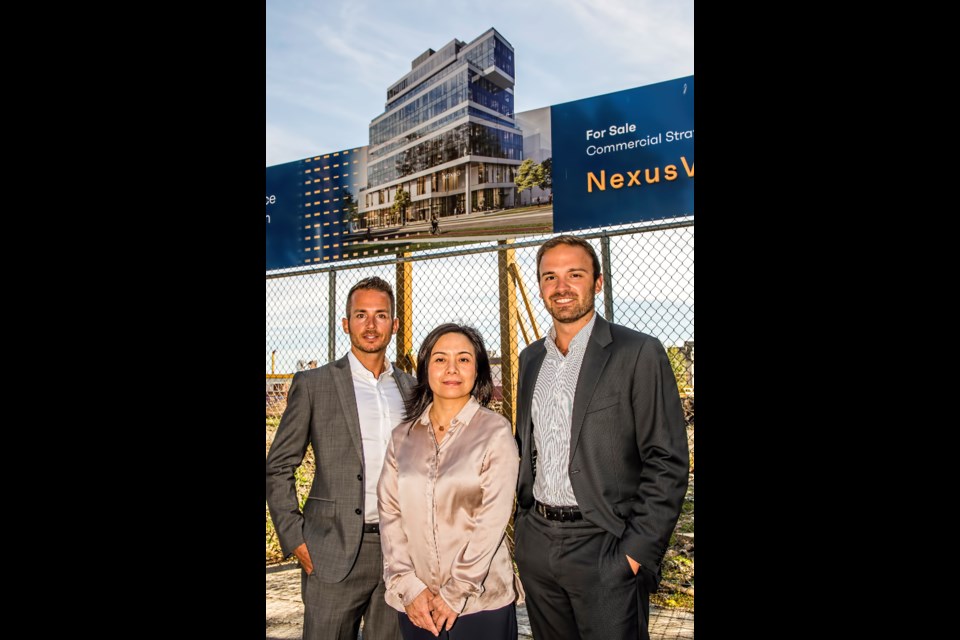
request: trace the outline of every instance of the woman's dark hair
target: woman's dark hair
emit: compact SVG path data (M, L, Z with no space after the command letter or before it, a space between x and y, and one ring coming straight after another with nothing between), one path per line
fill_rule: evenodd
M493 393L493 382L490 364L482 336L473 327L451 323L446 323L435 328L425 338L418 353L416 372L417 382L410 397L405 403L405 421L419 418L433 400L433 393L430 388L428 370L431 353L440 338L449 333L459 333L465 336L472 345L476 354L476 379L471 392L482 406L486 406L491 400Z

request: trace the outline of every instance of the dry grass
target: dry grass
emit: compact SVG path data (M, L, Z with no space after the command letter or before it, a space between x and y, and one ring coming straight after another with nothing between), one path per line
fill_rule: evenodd
M312 445L308 445L303 464L295 471L297 494L301 509L306 499L315 471L315 459ZM284 559L269 511L265 504L266 514L266 564L271 565L279 563ZM266 421L266 447L265 456L269 451L279 423L279 417L268 417Z

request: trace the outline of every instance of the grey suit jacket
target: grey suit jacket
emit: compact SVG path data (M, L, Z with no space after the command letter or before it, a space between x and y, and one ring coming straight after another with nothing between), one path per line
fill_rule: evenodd
M618 538L620 552L631 556L656 577L680 512L687 486L689 458L684 417L673 372L662 344L656 338L598 318L583 358L574 398L568 471L576 499L585 518ZM518 489L517 517L522 517L534 504L534 488L532 400L537 378L546 353L543 338L524 349L519 358L517 437L522 452Z
M324 582L340 582L347 576L358 554L363 533L365 492L364 473L380 474L381 469L365 469L359 419L349 360L346 356L322 367L299 372L294 375L287 397L287 405L266 460L266 498L284 556L288 556L305 541L314 567L314 573ZM302 462L308 443L312 443L316 461L316 469L311 488L302 513L297 499L294 472ZM415 378L394 367L393 372L402 396L406 401L416 383Z

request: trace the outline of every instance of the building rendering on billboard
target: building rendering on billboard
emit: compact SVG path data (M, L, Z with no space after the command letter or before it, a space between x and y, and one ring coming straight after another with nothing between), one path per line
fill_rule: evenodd
M437 51L429 49L413 60L410 71L387 88L385 111L370 121L368 145L266 167L267 271L355 258L374 258L444 245L490 240L694 215L694 76L690 76L519 113L514 112L514 49L493 27L467 44L455 38Z
M366 189L361 189L358 216L352 230L363 235L369 229L402 228L410 225L423 226L432 220L510 208L516 201L515 171L523 159L523 137L514 117L514 49L502 35L492 28L469 43L454 39L438 51L429 49L412 61L411 71L387 88L385 112L373 119L369 129ZM398 196L402 206L395 206Z

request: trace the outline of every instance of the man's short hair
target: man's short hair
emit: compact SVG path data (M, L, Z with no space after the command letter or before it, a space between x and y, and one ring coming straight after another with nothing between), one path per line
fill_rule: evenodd
M390 303L390 312L391 318L395 317L395 300L393 291L391 285L386 281L379 277L373 276L361 280L352 286L348 294L346 306L346 315L349 319L351 310L352 296L356 290L374 290L383 292L389 297Z
M595 283L601 274L601 265L598 257L592 245L587 241L575 236L569 235L560 235L545 242L539 249L536 258L538 284L540 279L540 266L541 260L545 252L561 244L580 247L586 251L591 258L593 269L593 279Z

